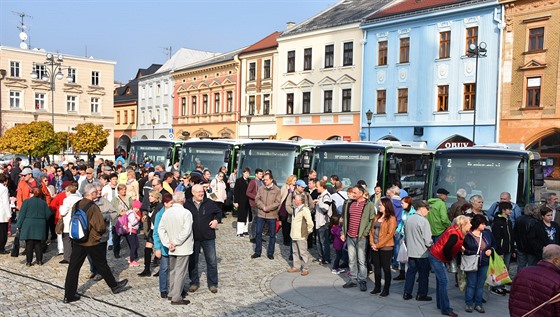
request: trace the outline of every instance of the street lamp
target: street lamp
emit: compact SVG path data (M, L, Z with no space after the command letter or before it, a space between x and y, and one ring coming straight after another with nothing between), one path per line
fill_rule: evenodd
M250 125L253 115L250 114L246 116L247 125L248 129L248 139L250 139Z
M370 141L370 131L371 127L372 119L373 112L370 110L369 109L366 113L366 117L368 126L368 141Z
M33 68L31 74L31 78L35 80L40 79L38 80L46 81L50 83L51 102L52 114L52 125L54 131L54 122L55 118L54 103L55 79L60 80L64 77L62 70L66 67L62 66L63 56L60 54L56 56L50 52L46 54L46 61L42 64L51 68L44 68L44 72L39 73L39 69L34 61L33 64ZM67 79L68 83L73 81L73 77L68 74ZM54 153L52 157L54 163Z
M2 79L3 81L6 76L7 72L5 69L0 69L0 136L1 136L3 131L2 112L2 100L1 95L2 97L1 91L2 83L1 85Z
M153 129L152 138L153 139L155 139L155 129L156 119L154 118L152 118L151 121Z
M486 50L487 44L484 42L478 44L471 43L468 48L468 52L467 56L470 58L476 58L475 67L475 87L474 89L475 93L475 97L473 101L473 125L472 140L473 144L476 144L475 140L476 118L476 113L478 93L477 85L478 85L477 81L478 75L478 62L479 58L483 58L487 56L487 48Z

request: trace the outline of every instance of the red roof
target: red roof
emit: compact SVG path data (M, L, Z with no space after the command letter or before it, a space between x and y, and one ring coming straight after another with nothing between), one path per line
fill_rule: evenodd
M441 6L464 2L470 0L406 0L402 1L395 1L394 5L390 5L384 9L378 11L374 14L365 19L366 20L389 16L403 13Z
M276 48L278 45L277 38L282 33L277 31L273 33L264 38L243 50L240 54L241 54L258 51L267 49Z

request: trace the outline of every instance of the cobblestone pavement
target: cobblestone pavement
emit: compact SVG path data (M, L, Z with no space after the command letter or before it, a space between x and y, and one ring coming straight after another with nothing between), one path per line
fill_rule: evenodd
M132 289L114 296L103 280L98 282L88 279L89 267L87 260L81 270L78 292L84 295L81 300L70 304L62 304L64 282L67 266L59 263L61 256L56 256L56 246L52 245L45 256L45 265L26 267L24 254L16 258L0 254L0 316L43 316L47 315L66 316L306 316L439 316L435 306L434 279L431 275L430 293L434 298L433 302L402 301L402 282L392 284L390 297L384 299L351 289L342 289L343 277L331 274L329 268L314 264L310 267L311 274L307 277L286 273L289 248L281 245L282 237L277 238L275 260L270 260L265 257L250 259L254 246L247 238L238 238L235 234L235 218L229 216L217 229L217 251L219 275L219 292L213 295L207 288L204 261L204 257L200 256L201 289L186 296L192 303L186 306L171 306L168 301L160 298L157 277L137 277L138 273L143 270L143 260L138 267L129 267L125 257L129 254L126 247L122 250L120 259L114 259L112 252L108 252L109 264L118 280L128 278ZM493 316L507 316L507 297L492 296L486 310ZM461 294L450 285L450 296L453 307L460 315L464 308ZM143 240L140 241L140 258L143 258ZM372 282L368 281L368 290L371 290ZM12 239L7 243L10 248Z

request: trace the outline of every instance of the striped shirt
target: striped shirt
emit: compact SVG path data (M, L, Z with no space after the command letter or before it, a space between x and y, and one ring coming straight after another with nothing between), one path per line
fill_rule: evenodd
M363 210L368 200L364 200L363 202L355 201L350 204L349 209L348 218L349 216L348 225L348 230L347 235L352 238L357 238L359 233L359 229Z

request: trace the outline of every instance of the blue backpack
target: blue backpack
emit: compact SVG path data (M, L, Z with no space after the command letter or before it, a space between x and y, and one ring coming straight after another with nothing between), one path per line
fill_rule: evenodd
M89 223L86 212L91 206L94 202L92 201L86 205L85 210L78 207L81 200L74 205L72 215L70 221L70 229L69 236L72 241L79 243L84 243L88 241L89 235Z

